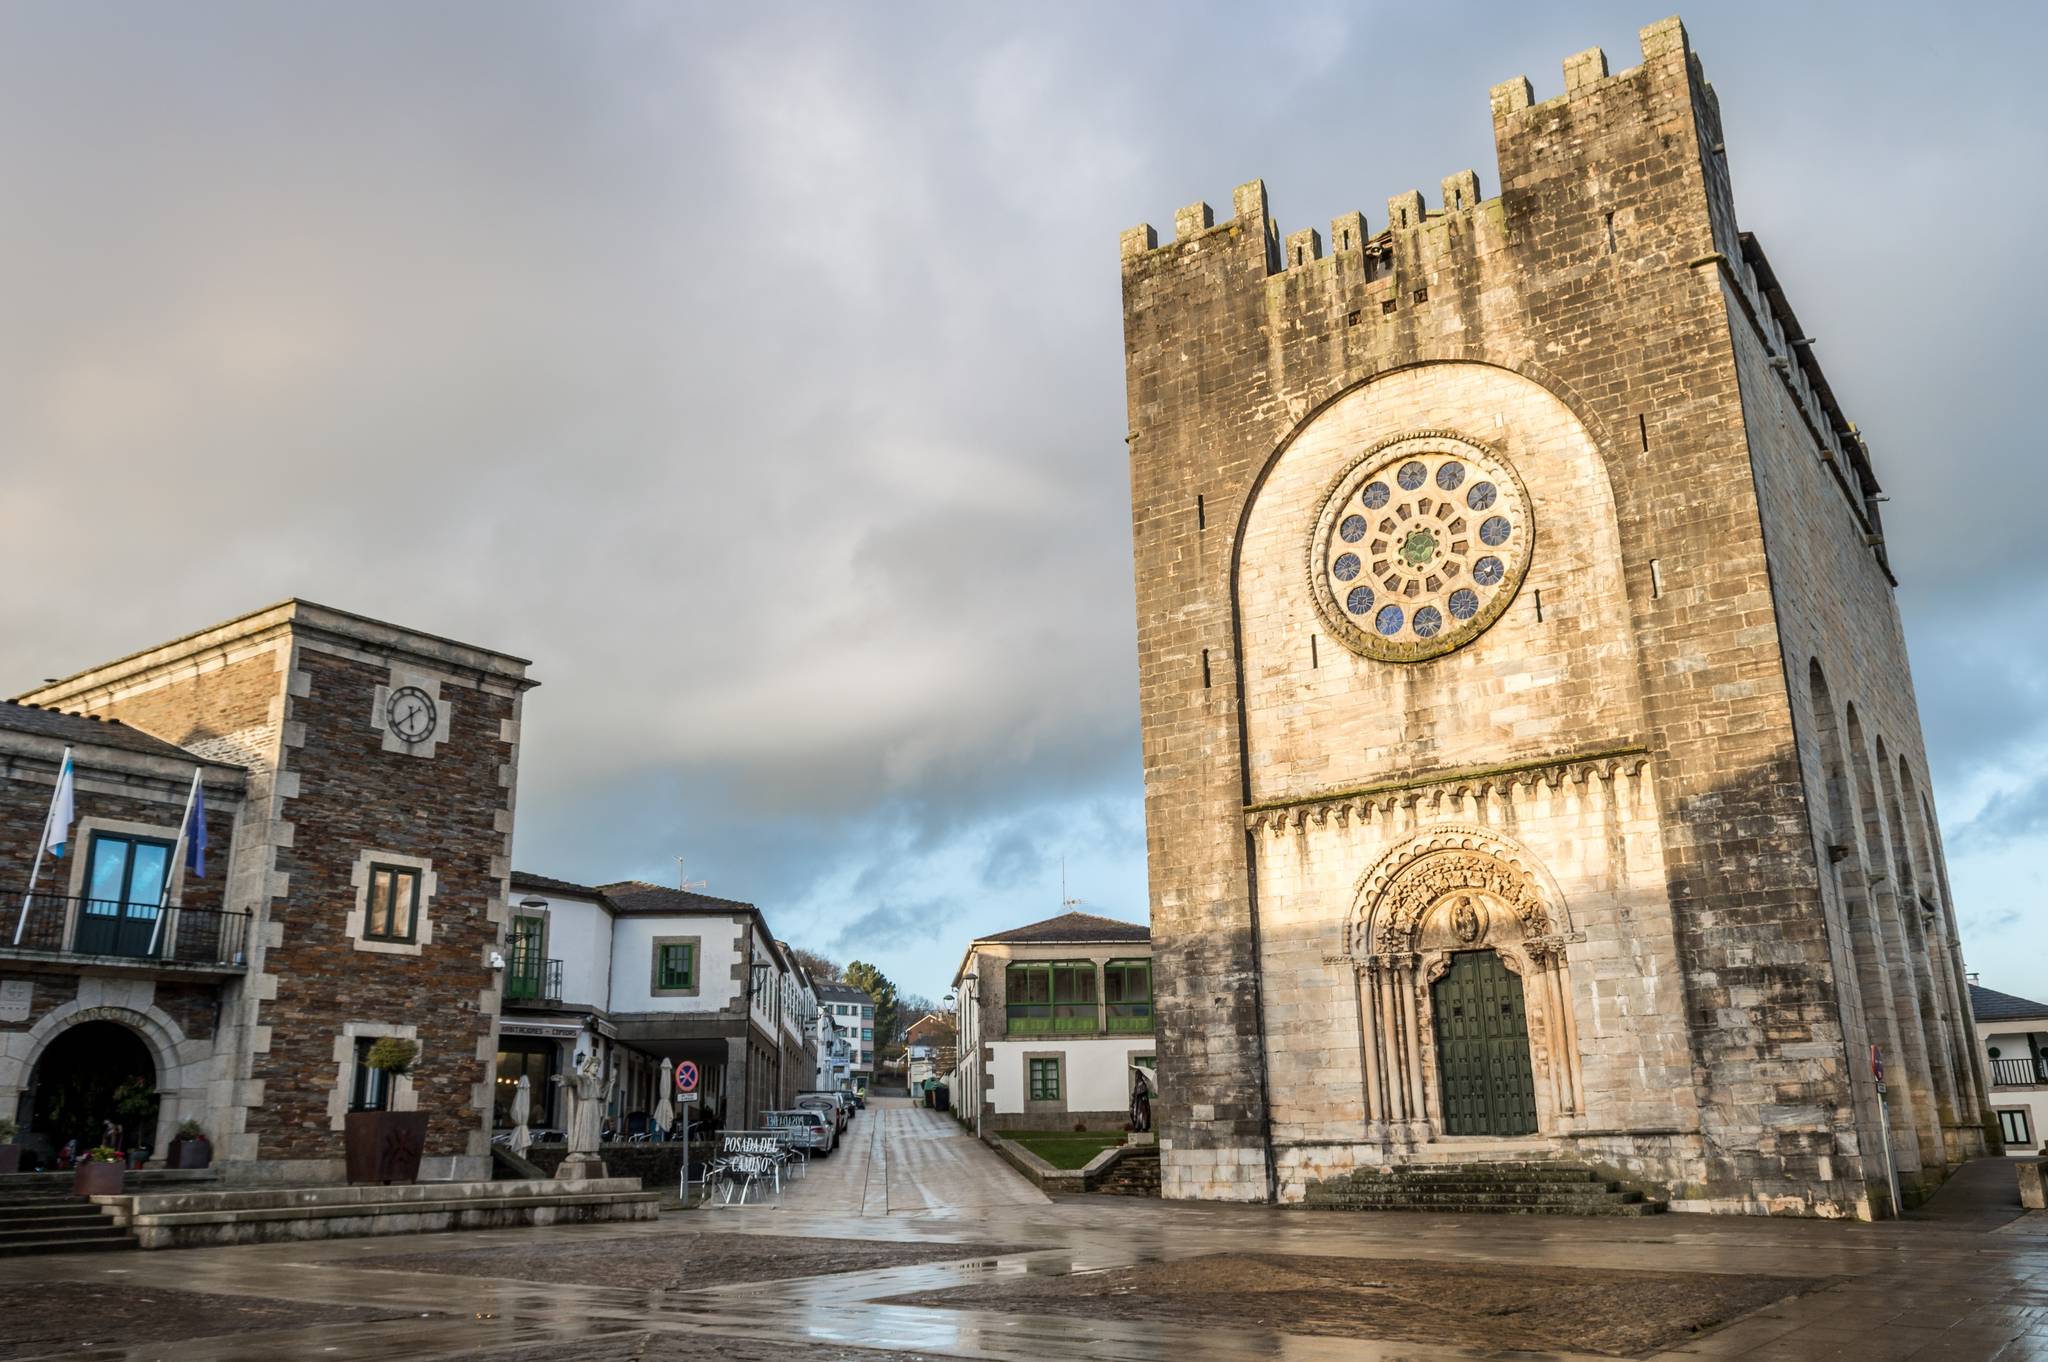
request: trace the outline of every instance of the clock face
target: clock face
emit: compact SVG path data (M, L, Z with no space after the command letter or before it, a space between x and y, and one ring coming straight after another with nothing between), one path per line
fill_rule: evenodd
M434 700L427 692L417 686L405 686L391 692L386 704L386 722L391 731L406 743L419 743L434 735L437 723L437 708Z

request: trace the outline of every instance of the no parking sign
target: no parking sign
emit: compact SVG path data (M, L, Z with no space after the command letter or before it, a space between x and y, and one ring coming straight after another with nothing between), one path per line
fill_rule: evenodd
M699 1085L700 1074L698 1065L692 1061L681 1061L674 1070L674 1082L678 1094L687 1097L695 1095Z

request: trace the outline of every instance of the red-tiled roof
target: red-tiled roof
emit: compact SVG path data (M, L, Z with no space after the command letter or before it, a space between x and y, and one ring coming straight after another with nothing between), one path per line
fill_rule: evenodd
M1150 942L1149 926L1075 911L1071 911L1036 923L977 939L992 943L1081 943Z

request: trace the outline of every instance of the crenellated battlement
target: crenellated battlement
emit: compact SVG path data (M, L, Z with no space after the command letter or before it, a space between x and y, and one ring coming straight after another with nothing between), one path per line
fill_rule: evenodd
M1212 238L1264 243L1269 275L1301 268L1323 259L1324 237L1312 227L1285 234L1267 216L1264 182L1255 180L1239 187L1233 196L1234 218L1219 224L1207 202L1198 202L1176 211L1173 237L1163 244L1153 226L1142 223L1121 233L1120 250L1126 269L1160 269L1160 260L1187 255ZM1564 93L1538 104L1526 75L1492 86L1489 100L1499 148L1517 135L1521 119L1582 101L1591 102L1619 83L1640 80L1647 65L1680 53L1690 75L1699 75L1682 22L1675 15L1639 31L1645 65L1611 74L1605 52L1596 46L1567 57L1562 64ZM1334 255L1363 249L1369 256L1390 252L1395 235L1425 228L1449 216L1484 208L1477 172L1468 169L1443 178L1437 207L1429 207L1418 189L1389 197L1384 227L1372 234L1363 213L1347 213L1331 220L1327 244ZM1711 112L1711 90L1705 94Z

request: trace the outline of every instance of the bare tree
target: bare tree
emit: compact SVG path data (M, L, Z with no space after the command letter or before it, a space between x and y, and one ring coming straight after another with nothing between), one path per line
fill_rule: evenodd
M810 975L815 984L826 984L842 982L844 975L843 967L817 952L801 947L790 946L788 950Z

